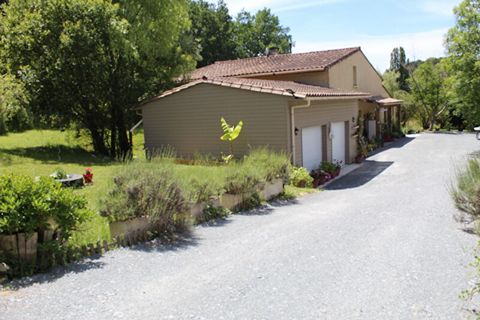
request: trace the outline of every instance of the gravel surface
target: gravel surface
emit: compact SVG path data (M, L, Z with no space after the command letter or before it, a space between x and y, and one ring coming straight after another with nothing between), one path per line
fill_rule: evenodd
M466 288L474 273L468 265L473 259L472 249L477 241L476 237L461 230L461 226L452 219L455 209L448 193L456 162L480 147L473 135L423 134L394 143L390 149L377 153L358 169L329 186L328 190L308 196L288 205L277 204L242 215L236 215L215 225L197 227L189 237L172 247L154 243L134 248L112 251L99 258L86 261L55 272L14 283L14 290L0 292L0 319L302 319L458 319L466 316L465 307L457 295Z

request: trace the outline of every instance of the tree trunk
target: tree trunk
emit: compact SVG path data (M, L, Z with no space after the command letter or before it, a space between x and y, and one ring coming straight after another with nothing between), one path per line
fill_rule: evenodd
M108 155L107 147L106 147L103 135L103 134L99 133L101 132L93 125L89 127L89 130L91 134L92 142L94 149L95 152L104 155Z
M115 109L112 105L111 112L111 126L110 130L111 134L110 151L110 156L114 159L115 159L117 155L116 152L117 140L116 129L117 131L116 122L116 114Z

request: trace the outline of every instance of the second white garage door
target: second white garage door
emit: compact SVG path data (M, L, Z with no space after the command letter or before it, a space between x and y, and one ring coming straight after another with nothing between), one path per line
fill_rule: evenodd
M317 169L322 161L322 132L320 126L308 127L302 129L302 148L303 166L309 170Z
M332 161L342 161L343 164L345 164L346 139L345 136L345 122L335 122L331 124L332 144Z

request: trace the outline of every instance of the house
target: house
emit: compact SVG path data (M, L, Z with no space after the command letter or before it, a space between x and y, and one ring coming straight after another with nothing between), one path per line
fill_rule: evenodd
M143 118L146 149L151 152L168 145L173 147L179 156L191 157L197 152L218 156L229 148L218 139L221 135L220 118L224 117L231 125L241 120L245 123L242 132L234 146L235 155L246 154L251 146L268 146L273 149L291 154L293 163L311 169L317 167L322 160L352 162L357 154L357 134L364 134L371 138L378 137L380 133L399 125L401 101L392 99L383 86L381 78L360 49L360 47L293 54L270 54L266 56L227 61L220 61L196 70L190 75L190 82L166 92L141 104L137 109L141 111ZM358 133L359 121L364 121L365 132Z

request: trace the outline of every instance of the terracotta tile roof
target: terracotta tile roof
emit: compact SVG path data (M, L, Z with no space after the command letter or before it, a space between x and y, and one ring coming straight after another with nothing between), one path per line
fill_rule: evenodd
M142 103L139 107L149 102L157 100L184 90L199 84L209 84L246 90L257 92L300 98L317 97L370 97L370 94L361 92L334 89L318 86L303 84L291 81L269 80L246 78L225 77L197 80L164 92L160 95Z
M221 61L215 63L193 71L190 77L193 80L201 79L204 75L209 78L253 75L279 73L298 71L322 71L344 59L354 53L361 50L358 46L353 48L349 48L293 54L282 54L242 59L235 60Z
M389 98L385 98L380 96L374 96L369 98L368 97L367 101L380 104L381 105L386 105L384 106L393 105L398 105L402 103L403 101L404 100L400 100L388 97Z

